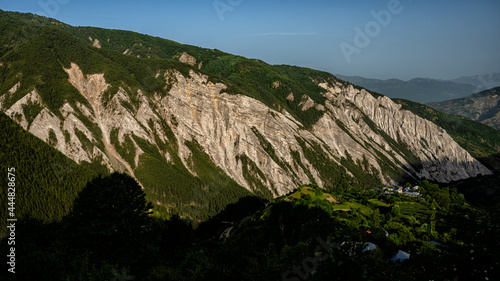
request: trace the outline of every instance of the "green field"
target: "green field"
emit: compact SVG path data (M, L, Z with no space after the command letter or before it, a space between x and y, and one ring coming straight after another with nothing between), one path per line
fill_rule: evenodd
M380 207L390 207L390 205L381 201L377 199L371 199L367 201L369 202L369 203L375 206Z
M369 216L373 214L374 210L362 204L354 202L346 202L346 203L335 205L333 205L333 209L336 210L357 210L362 214L366 216Z
M431 211L428 207L416 202L398 202L402 214L405 215L411 215L417 218L426 218L431 215Z
M298 190L289 196L287 197L295 199L300 199L301 197L305 197L306 195L310 195L311 197L315 197L315 195L312 188L311 188L307 186L303 186L303 187L298 188Z

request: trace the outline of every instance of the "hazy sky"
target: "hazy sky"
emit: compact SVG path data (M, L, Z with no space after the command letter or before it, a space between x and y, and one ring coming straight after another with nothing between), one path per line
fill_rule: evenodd
M346 75L356 75L378 79L397 78L405 80L416 77L450 79L465 75L486 74L500 71L500 0L368 0L359 1L337 0L324 1L268 0L162 0L148 1L124 0L117 1L97 0L78 1L74 0L31 0L15 1L0 0L0 10L27 12L46 15L75 26L94 26L106 28L130 30L173 40L182 43L217 49L251 58L258 58L272 64L287 64L303 66Z

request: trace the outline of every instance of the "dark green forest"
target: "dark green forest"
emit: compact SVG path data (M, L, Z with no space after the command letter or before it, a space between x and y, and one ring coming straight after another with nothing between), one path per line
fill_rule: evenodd
M76 197L89 180L100 174L109 174L108 169L102 165L86 163L77 164L60 152L26 131L4 114L0 113L0 159L2 175L0 179L0 184L4 187L8 186L7 169L13 167L16 171L16 218L32 218L45 222L58 221L68 214ZM7 208L0 208L0 219L5 222L7 218ZM6 190L0 193L0 202L7 202L7 194ZM1 228L1 233L5 233L5 223Z
M114 173L108 176L99 176L88 182L75 199L73 209L59 221L46 222L33 218L24 218L16 222L16 273L7 276L7 280L189 280L452 280L458 277L468 280L493 280L499 273L500 233L498 211L472 205L454 188L443 187L424 181L419 183L421 197L415 198L396 193L391 195L374 190L364 191L352 190L338 194L331 194L314 185L302 186L288 194L269 201L251 196L245 197L199 225L177 216L165 219L150 216L152 206L135 180L125 174ZM390 260L399 250L410 254L409 259L396 261ZM1 252L8 252L7 239L2 239ZM367 250L368 241L377 247Z

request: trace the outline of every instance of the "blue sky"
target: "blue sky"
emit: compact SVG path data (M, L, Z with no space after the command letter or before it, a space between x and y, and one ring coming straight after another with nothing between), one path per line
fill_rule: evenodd
M336 0L325 1L267 0L163 0L145 1L123 0L119 1L35 0L12 1L0 0L0 10L27 12L47 15L74 26L94 26L106 28L130 30L173 40L182 43L217 49L251 58L258 58L272 64L287 64L303 66L346 75L355 75L380 79L397 78L405 80L416 77L451 79L464 75L487 74L500 71L500 0L399 0L364 0L360 1Z

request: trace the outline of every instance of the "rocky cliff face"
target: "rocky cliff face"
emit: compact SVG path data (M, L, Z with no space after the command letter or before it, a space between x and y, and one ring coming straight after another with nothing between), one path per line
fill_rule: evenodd
M432 107L440 111L452 114L463 116L490 126L500 130L500 87L497 87L472 95L463 98L428 104Z
M4 99L15 94L19 85L15 85L0 97L1 109L24 128L78 162L85 161L99 161L112 170L128 171L132 176L140 165L145 149L155 148L168 163L177 154L184 166L190 169L192 151L185 143L196 141L214 164L220 168L240 185L252 190L257 186L252 177L270 189L274 196L285 194L300 184L315 182L322 187L328 183L320 165L346 166L347 175L355 176L355 172L347 163L364 163L364 171L377 177L384 183L396 183L401 173L407 176L447 182L491 172L462 148L440 127L405 110L385 96L376 97L365 91L341 82L317 82L324 89L325 105L317 104L307 96L302 97L302 111L313 107L325 113L311 128L306 128L286 110L277 111L246 95L225 93L226 85L209 81L207 76L191 70L188 76L174 69L166 69L156 75L163 76L169 88L167 95L156 93L146 95L140 90L132 90L124 85L114 92L109 93L110 86L102 73L84 75L77 64L72 63L70 68L64 70L68 75L68 80L88 102L67 102L59 109L59 113L49 111L35 89L8 107L4 108ZM31 104L36 104L43 108L31 122L27 119L24 108ZM322 154L329 163L319 163L312 160L311 151ZM162 143L173 143L176 148L173 152L162 149Z

